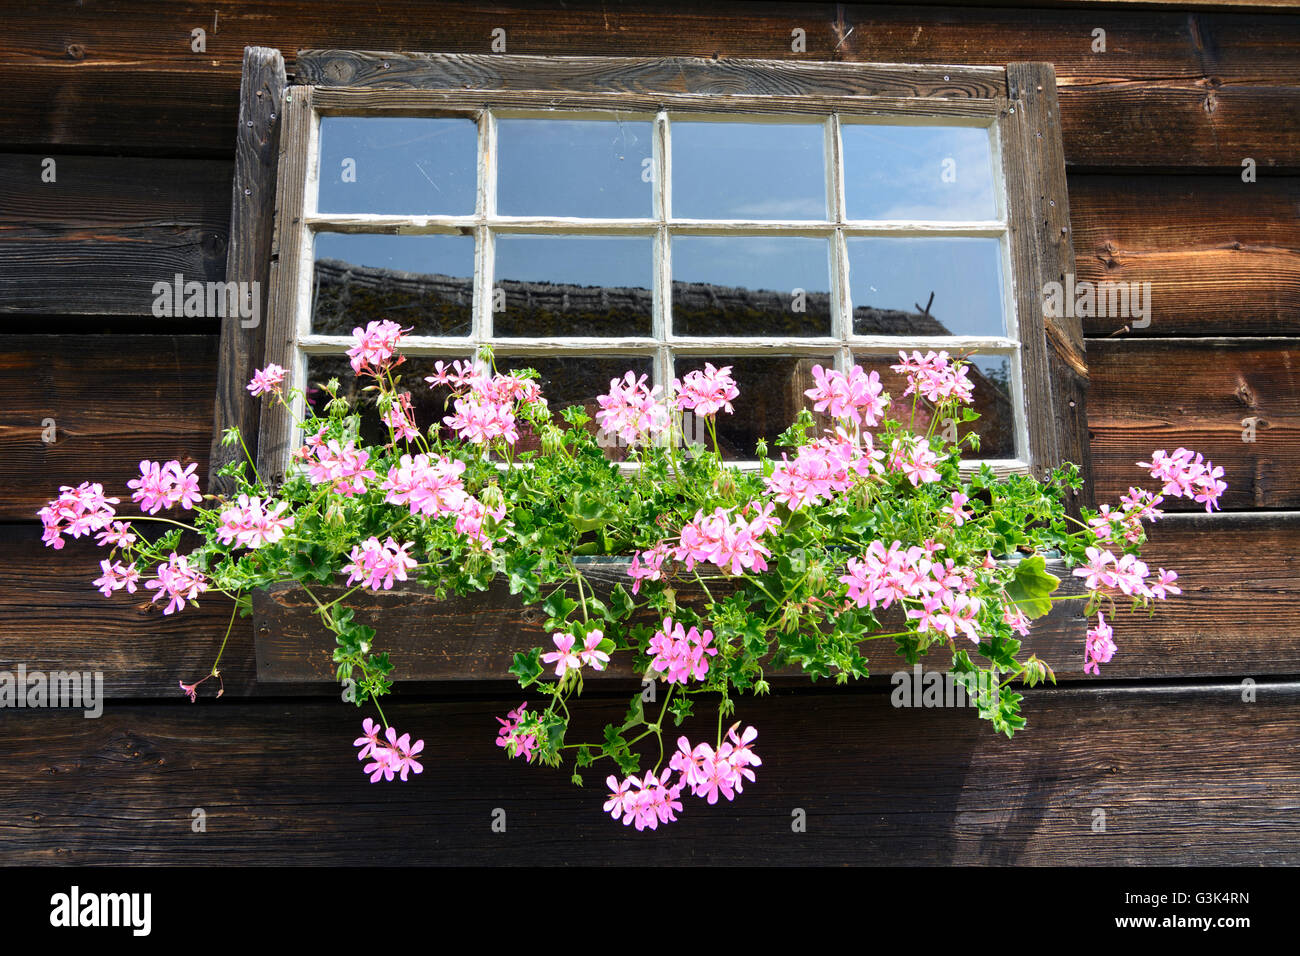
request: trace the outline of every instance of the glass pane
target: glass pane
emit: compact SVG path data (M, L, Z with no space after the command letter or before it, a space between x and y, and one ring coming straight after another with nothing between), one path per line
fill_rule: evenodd
M649 336L651 332L653 273L653 240L649 237L590 237L515 235L497 235L493 303L493 325L496 336L556 337L571 336Z
M672 213L677 219L822 220L827 219L823 128L820 124L675 121L671 128L672 174Z
M498 158L497 208L500 215L600 218L648 218L653 215L652 124L648 121L504 119L498 121Z
M833 366L834 359L830 354L823 356L798 357L710 356L682 356L675 359L675 375L680 378L710 362L717 367L731 366L731 375L739 390L734 414L719 412L716 419L719 450L727 460L750 460L754 458L756 442L763 437L768 443L768 455L779 459L781 450L775 444L776 437L788 428L800 409L812 405L804 393L815 385L812 369L814 365ZM685 428L687 441L709 444L711 440L702 421L696 425L688 418Z
M986 128L898 126L843 123L841 127L844 161L846 212L849 219L907 219L968 220L997 218L989 132Z
M957 431L959 438L972 431L979 434L981 441L979 450L963 449L962 457L967 460L1016 458L1014 417L1012 401L1010 357L1003 355L976 355L966 357L971 365L966 375L973 384L973 408L982 416L974 422L959 425ZM855 354L855 361L867 371L878 370L885 389L891 397L890 417L903 422L914 421L914 430L923 434L930 428L931 410L923 401L916 403L915 418L912 420L913 397L903 395L907 387L906 378L889 368L900 361L897 353Z
M471 326L475 245L473 237L433 235L405 236L321 233L316 236L311 331L321 334L346 335L374 320L388 319L413 329L413 335L468 336Z
M831 327L829 245L827 239L788 237L707 237L691 236L672 239L672 305L674 334L685 336L767 336L790 337L829 335Z
M362 213L472 215L475 211L477 187L477 126L468 118L357 117L328 116L321 119L318 211L325 213Z
M540 374L539 383L553 415L557 416L566 406L581 405L592 420L587 427L594 436L599 432L594 417L600 409L598 397L609 392L611 379L621 378L630 370L636 376L647 375L650 383L653 379L651 357L630 355L606 357L588 355L555 357L526 356L516 357L497 355L496 366L502 371L524 368L535 368ZM540 442L531 432L531 426L520 426L520 442L515 446L517 452L540 450ZM613 460L625 460L628 451L612 440L605 449L605 454Z
M868 335L967 335L1000 336L1006 334L1002 304L1002 265L999 240L995 238L850 238L847 247L854 333Z

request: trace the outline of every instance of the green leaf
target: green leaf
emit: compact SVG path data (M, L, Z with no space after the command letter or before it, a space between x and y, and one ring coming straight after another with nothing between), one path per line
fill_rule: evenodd
M538 646L525 653L515 652L512 665L507 670L516 676L521 686L526 686L542 674L542 668L540 658L542 651Z
M1032 557L1024 558L1016 565L1013 578L1006 586L1007 595L1030 619L1041 617L1049 613L1052 605L1050 597L1060 584L1060 578L1046 571L1046 559L1041 555L1033 555Z

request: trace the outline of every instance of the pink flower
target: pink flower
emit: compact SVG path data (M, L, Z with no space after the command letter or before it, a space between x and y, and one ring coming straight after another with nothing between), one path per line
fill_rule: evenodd
M951 504L940 508L941 512L953 518L954 525L960 527L971 517L971 513L963 510L963 506L967 504L970 499L962 493L954 491L951 495Z
M367 466L370 453L364 449L358 449L351 440L341 446L336 438L315 446L314 452L315 460L309 462L307 470L312 484L332 484L332 490L347 497L363 493L367 490L365 482L374 480L379 476Z
M668 683L683 683L692 678L698 681L705 679L709 669L708 657L716 656L717 648L710 646L713 640L713 632L707 629L702 633L693 625L688 633L680 622L674 624L672 617L666 617L660 630L653 635L649 643L652 669L664 674Z
M1003 622L1013 627L1011 628L1022 636L1027 636L1030 632L1030 620L1018 606L1014 605L1010 605L1004 609L1003 616Z
M535 736L531 734L519 734L519 725L525 713L526 702L520 704L516 709L508 713L507 718L495 718L501 725L495 745L506 749L509 756L524 756L527 762L531 763L536 742Z
M349 574L346 584L350 585L357 581L363 581L366 587L374 591L391 589L395 581L407 581L407 571L417 566L417 562L406 553L414 543L399 544L390 535L382 545L376 536L372 536L359 545L353 546L349 555L351 562L342 569Z
M865 374L860 366L854 365L847 374L815 365L812 371L817 386L805 391L805 395L814 400L814 411L826 412L834 418L852 422L856 427L864 424L871 428L878 425L888 407L878 373L874 370Z
M765 480L768 490L776 501L794 510L832 498L851 487L856 479L881 470L880 460L884 454L875 449L870 435L861 435L861 446L840 431L834 438L826 438L799 448L793 462L783 453L781 462Z
M599 646L604 639L603 631L597 629L590 632L584 640L584 647L579 653L582 665L589 666L598 671L603 671L605 665L611 659L607 653L599 649Z
M903 396L918 394L934 404L950 399L969 404L973 399L973 385L968 378L967 366L963 364L952 364L946 351L936 352L930 351L923 358L918 351L913 351L910 359L905 351L900 351L900 364L891 366L892 370L907 377L908 385Z
M118 547L128 547L137 540L137 536L130 532L130 525L126 522L113 522L109 528L97 535L97 544L102 546L110 543Z
M104 575L92 582L106 598L114 592L124 588L130 593L136 592L140 574L134 563L124 566L121 561L110 564L107 560L101 560L100 565Z
M260 498L241 494L235 503L221 512L216 534L222 543L256 549L266 544L273 544L281 540L294 523L294 515L284 515L289 506L287 502L273 503L269 501L264 504Z
M739 390L730 373L733 366L725 366L720 369L706 362L704 370L692 370L682 379L674 379L673 391L676 396L675 405L678 410L688 410L705 417L711 416L724 409L728 414L735 412L731 403L739 394Z
M615 820L627 812L628 804L631 797L632 777L619 782L616 776L611 774L607 778L606 782L611 791L603 809L611 814Z
M646 773L643 778L632 775L620 783L612 774L606 780L611 792L603 808L616 819L622 814L624 825L633 824L638 831L657 828L659 824L675 821L677 812L683 808L679 799L682 783L670 783L671 769L658 778L653 772Z
M1072 571L1073 576L1086 578L1085 585L1089 591L1095 591L1115 586L1116 580L1113 569L1109 566L1116 564L1115 556L1108 550L1102 550L1095 547L1088 547L1085 552L1088 559L1086 563Z
M1159 600L1164 600L1170 595L1177 595L1182 593L1181 588L1174 583L1178 577L1177 573L1160 568L1155 581L1148 586L1152 596Z
M394 403L380 415L383 423L392 429L395 438L399 438L409 443L419 437L420 433L415 424L411 397L409 392L402 392L396 396Z
M1113 635L1112 629L1104 620L1104 614L1098 613L1098 627L1088 630L1086 637L1085 662L1085 673L1099 674L1099 664L1108 663L1112 658L1117 649L1112 639Z
M404 333L411 331L389 320L370 321L364 330L359 327L353 329L353 345L347 352L355 375L369 374L377 377L389 368L401 362L400 357L394 362L396 350Z
M197 689L198 683L187 685L182 681L178 681L179 686L182 691L190 700L193 703L197 702Z
M1218 500L1228 485L1222 481L1223 469L1204 459L1202 455L1185 448L1178 448L1171 455L1160 449L1154 453L1150 462L1138 462L1139 466L1147 468L1153 477L1164 482L1161 494L1176 497L1186 497L1205 504L1208 513L1218 506Z
M580 670L581 664L578 654L574 653L572 649L576 638L570 634L554 634L553 641L558 650L541 655L541 662L548 664L555 664L555 674L557 678L564 678L568 670Z
M891 471L901 471L916 488L922 483L931 483L939 480L941 476L934 466L939 462L939 457L932 449L927 439L920 437L914 437L906 440L895 437L892 442L888 466Z
M271 363L263 369L255 371L253 378L247 386L247 390L254 396L265 394L280 394L281 388L285 378L286 370L277 364Z
M477 542L484 551L491 551L492 540L483 530L484 521L489 518L498 524L506 519L506 509L504 503L493 509L489 509L473 496L466 495L457 514L454 530L472 541ZM505 540L504 536L497 540Z
M411 513L432 516L462 513L467 499L461 477L466 467L464 462L441 456L436 459L422 453L413 457L408 454L401 457L398 465L390 469L387 478L380 487L387 492L385 502L408 506Z
M127 482L127 487L135 489L131 499L140 504L141 509L152 515L165 508L179 503L186 511L202 500L198 489L197 464L193 463L183 469L179 461L174 460L161 464L146 460L140 462L140 477Z
M386 781L392 781L399 767L395 752L385 746L374 750L371 755L372 762L363 766L363 772L370 775L370 783L378 782L381 777Z
M85 482L75 488L68 486L61 486L59 498L50 501L37 512L43 526L42 542L47 546L60 550L64 545L62 535L67 534L76 538L99 531L109 525L115 516L113 505L119 504L119 499L105 497L102 485L98 483Z
M409 773L421 774L423 769L422 764L415 759L424 748L424 740L419 740L412 744L409 734L403 734L399 737L395 728L389 727L386 733L390 754L389 763L402 781L407 781Z
M635 580L632 589L633 596L638 593L642 580L649 580L654 581L661 580L663 576L662 565L669 552L669 548L667 544L660 542L648 550L634 554L628 572L629 576Z
M674 550L674 558L684 562L689 571L700 561L708 561L736 576L746 570L761 572L767 569L765 558L772 554L760 539L762 534L757 534L743 517L732 519L728 510L720 507L708 517L698 510L694 520L684 525L678 537L679 543ZM762 515L757 526L764 530L771 525L770 515Z
M379 739L382 727L369 717L363 721L363 735L354 740L354 746L359 747L358 759L363 760L383 745Z
M597 423L606 434L616 435L628 446L644 443L654 436L667 430L669 423L667 410L660 398L661 386L647 387L647 375L636 376L629 370L622 379L611 379L609 392L597 398L600 408L595 415Z
M412 745L409 734L398 735L398 731L392 727L387 727L381 739L380 726L368 717L363 723L363 735L354 740L354 746L359 747L358 760L364 760L369 757L372 761L361 769L370 776L370 783L378 782L381 777L386 781L391 781L396 776L406 782L410 773L420 774L424 768L416 759L424 747L424 740L419 740Z
M155 603L166 594L171 600L163 612L167 616L186 607L186 600L193 600L209 587L203 574L197 569L190 566L188 557L179 556L174 552L169 555L167 563L159 565L155 571L156 577L145 583L146 588L157 592L150 603Z
M457 398L454 402L455 415L445 416L444 421L464 440L474 444L485 445L499 438L512 445L518 441L518 435L512 403L497 402L485 396L476 395L466 398Z

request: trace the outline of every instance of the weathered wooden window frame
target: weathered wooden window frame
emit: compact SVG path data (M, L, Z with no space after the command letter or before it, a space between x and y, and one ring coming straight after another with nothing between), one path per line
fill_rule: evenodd
M506 222L481 195L473 217L316 215L307 197L314 197L319 120L322 115L475 115L484 110L544 114L551 111L644 114L655 117L655 172L662 189L670 189L663 116L673 113L824 115L834 192L827 222L814 224L840 244L847 231L867 235L1001 235L1013 335L995 344L1012 357L1018 460L990 462L997 470L1044 474L1063 461L1074 461L1090 478L1085 402L1087 371L1080 320L1045 315L1044 287L1075 272L1054 71L1049 63L1012 63L1005 68L662 58L548 57L300 51L297 82L276 93L278 53L251 48L246 52L232 230L229 280L256 276L266 263L255 251L265 245L268 190L275 210L263 343L228 324L224 327L217 408L217 428L250 420L243 387L254 368L273 361L301 377L308 352L341 352L345 344L310 334L311 231L323 227L331 231L409 233L484 230ZM1000 220L987 222L853 224L846 219L837 123L840 115L991 128ZM851 334L852 315L833 307L838 324L831 338L781 342L781 355L833 351L844 365L852 352L988 344L955 336L933 340ZM262 477L281 481L297 438L289 414L264 402L254 448ZM668 355L661 307L656 309L654 342L509 340L511 353L617 352L653 346L658 363ZM475 286L476 318L471 340L413 340L408 354L465 355L483 335L481 310L490 307L490 290ZM674 354L774 354L773 344L746 339L671 341ZM262 666L264 624L259 626L259 669L270 679L304 679L309 671ZM576 222L514 218L507 227L579 231ZM247 135L245 113L265 112L273 105L268 135ZM631 224L666 237L669 224L656 201L656 218ZM749 231L777 228L808 231L809 222L736 224ZM279 132L278 170L268 172L267 143ZM836 270L832 296L847 296L847 276ZM231 453L214 445L213 478L216 471ZM491 120L479 127L491 147ZM476 284L487 273L476 265ZM728 231L713 222L706 231Z

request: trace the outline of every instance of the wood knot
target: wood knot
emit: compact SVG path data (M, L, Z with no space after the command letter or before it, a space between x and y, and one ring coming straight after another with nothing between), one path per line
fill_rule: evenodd
M71 43L67 45L65 52L70 59L77 60L83 59L85 55L85 49L80 43Z

